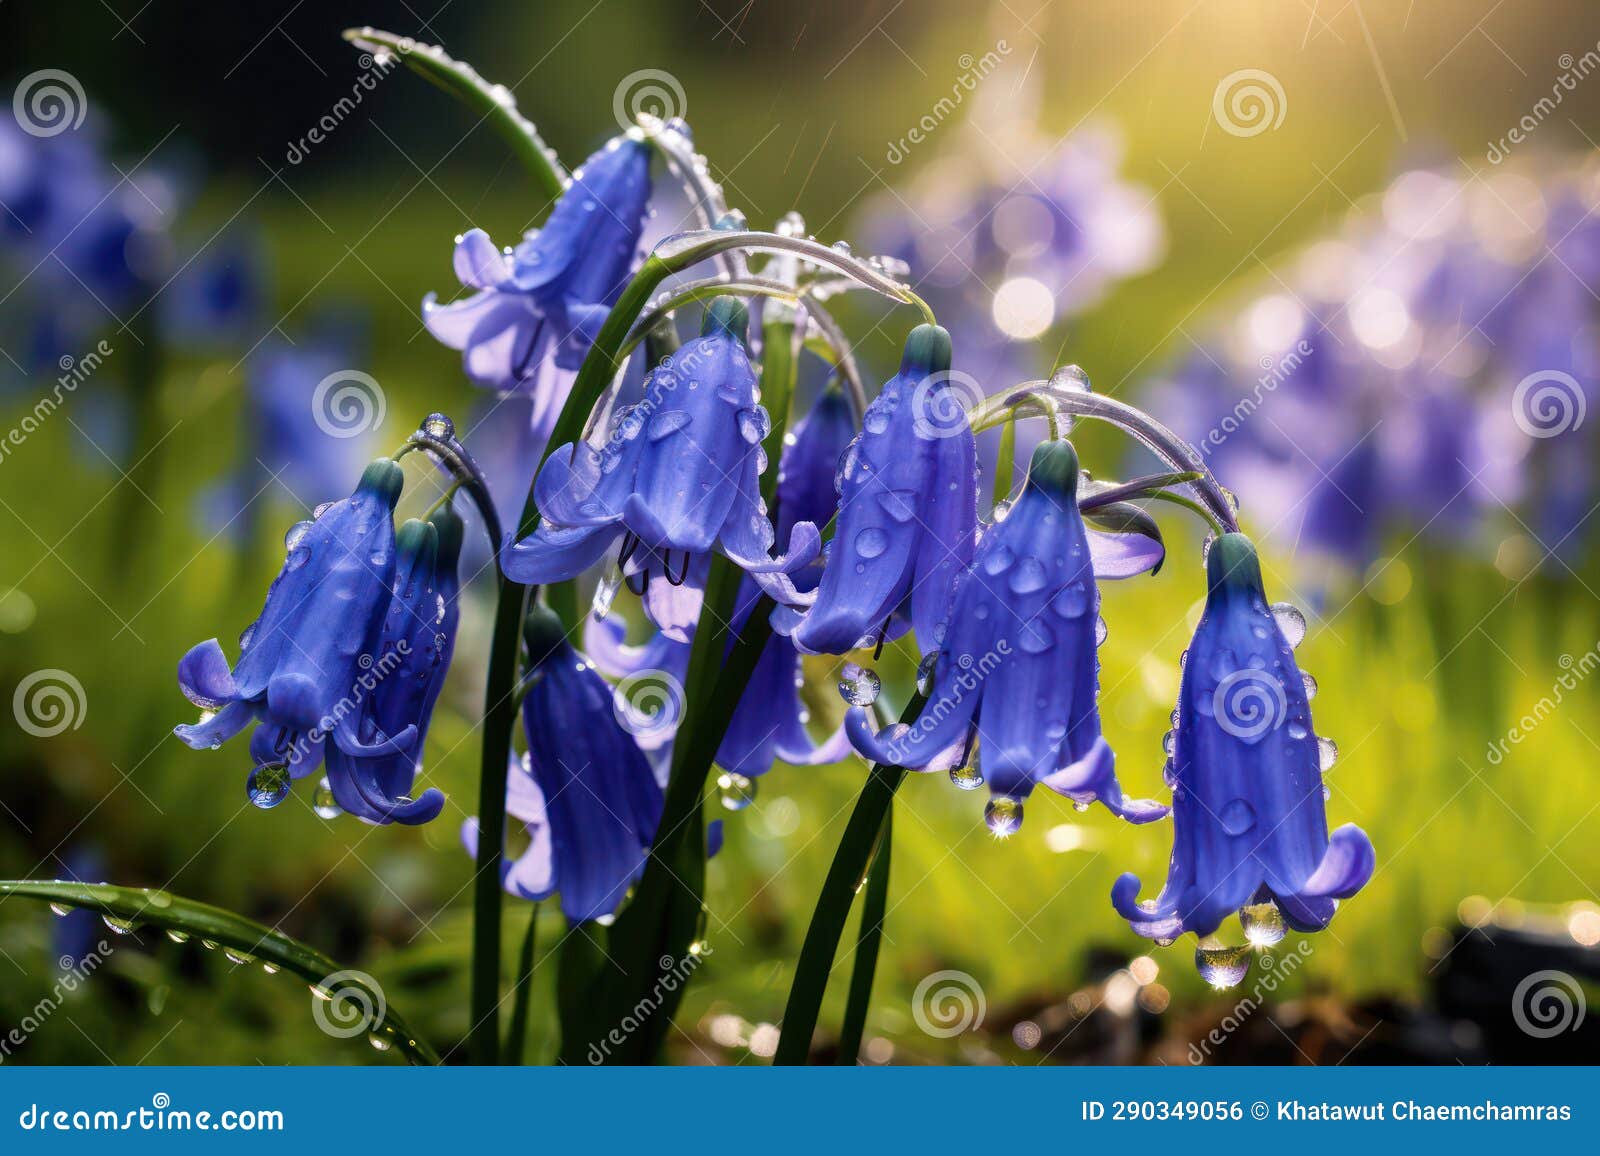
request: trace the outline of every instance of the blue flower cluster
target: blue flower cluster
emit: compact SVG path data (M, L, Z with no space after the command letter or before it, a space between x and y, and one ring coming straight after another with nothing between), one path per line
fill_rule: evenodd
M1343 228L1294 255L1152 391L1151 397L1226 484L1252 492L1252 505L1274 540L1360 570L1376 560L1391 533L1465 547L1489 557L1510 577L1520 577L1550 555L1573 558L1591 536L1587 522L1595 473L1593 440L1581 430L1600 378L1600 338L1591 286L1600 272L1600 190L1592 157L1580 164L1490 171L1474 178L1427 169L1409 170L1352 213Z

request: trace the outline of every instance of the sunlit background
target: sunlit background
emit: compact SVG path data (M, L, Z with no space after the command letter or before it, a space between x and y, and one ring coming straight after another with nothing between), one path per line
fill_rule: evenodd
M1600 376L1600 14L1590 4L1348 0L747 2L345 3L238 6L108 0L99 6L0 8L8 91L43 68L69 72L87 98L75 136L107 166L104 197L139 225L130 256L165 271L218 269L238 299L225 324L185 298L186 276L137 313L20 231L24 136L0 131L0 437L80 367L60 406L0 448L0 697L41 671L66 672L83 689L64 728L0 725L0 877L72 877L158 887L246 912L379 977L392 1002L446 1051L465 1034L470 866L457 832L473 807L489 584L473 585L453 673L430 739L429 779L451 799L441 820L416 830L323 818L308 783L271 811L248 804L243 751L191 752L168 733L191 714L172 677L184 649L253 619L285 528L349 487L365 458L394 447L428 410L453 412L486 458L512 437L471 417L483 399L418 318L425 293L453 296L452 238L473 225L510 240L544 213L501 141L416 76L397 69L337 116L363 66L339 31L366 22L439 43L504 85L570 164L612 136L629 101L676 100L731 202L762 228L797 209L818 238L901 257L956 339L957 365L993 393L1074 361L1102 392L1141 402L1203 447L1265 549L1269 594L1304 611L1317 732L1335 740L1328 817L1362 824L1379 850L1377 875L1323 933L1273 945L1232 992L1213 993L1195 972L1192 946L1152 947L1114 916L1107 893L1125 869L1158 884L1169 848L1167 827L1133 829L1039 791L1008 841L983 827L981 796L914 775L898 802L890 911L863 1058L871 1063L1426 1062L1593 1059L1594 1024L1529 1012L1527 976L1557 971L1581 1007L1600 943L1600 698L1593 415L1583 420ZM0 1034L30 1014L69 958L108 938L109 962L3 1058L20 1063L398 1062L316 1030L302 984L148 932L125 936L11 900L0 905ZM679 1063L756 1063L772 1053L799 942L864 769L855 761L822 769L773 768L747 808L725 811L726 847L710 866L708 943L668 1052ZM1163 572L1106 589L1102 709L1125 786L1157 797L1182 648L1199 613L1201 531L1171 509ZM343 367L380 383L386 418L367 437L330 439L310 423L312 388ZM871 381L888 371L910 316L859 300L839 309ZM1080 443L1095 476L1126 476L1146 463L1099 429ZM539 966L528 1059L549 1058L554 966ZM818 729L838 720L837 662L815 661L808 693ZM904 701L915 660L892 647L880 665L886 700ZM837 1025L850 966L842 951L820 1031ZM521 935L528 908L508 902L508 942ZM563 933L547 904L544 950Z

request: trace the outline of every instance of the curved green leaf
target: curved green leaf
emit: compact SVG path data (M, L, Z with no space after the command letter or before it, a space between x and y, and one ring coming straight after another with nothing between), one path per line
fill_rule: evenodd
M344 968L314 948L234 912L157 890L64 882L0 881L0 899L13 896L91 910L122 924L151 926L227 948L306 979L314 995L331 1004L330 1016L342 1037L349 1026L348 1011L358 1009L363 1016L378 1013L369 1026L371 1034L395 1047L412 1063L439 1064L439 1056L393 1011L373 978ZM349 1034L365 1034L366 1027Z
M366 52L396 58L434 84L461 100L506 139L545 197L553 201L565 188L569 178L552 149L543 141L534 125L518 111L514 97L506 86L490 83L468 64L451 58L442 48L382 30L364 27L344 30L342 38Z

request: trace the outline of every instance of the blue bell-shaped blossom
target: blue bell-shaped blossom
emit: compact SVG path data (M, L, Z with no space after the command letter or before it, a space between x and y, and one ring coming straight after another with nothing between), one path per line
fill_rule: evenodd
M1234 912L1274 902L1288 925L1299 931L1319 930L1330 921L1338 900L1356 894L1369 878L1376 862L1372 845L1360 828L1348 824L1328 834L1318 740L1313 731L1306 690L1291 647L1266 603L1258 559L1251 541L1236 532L1216 539L1207 558L1209 594L1184 665L1172 762L1174 842L1166 885L1154 900L1139 902L1140 879L1124 873L1112 888L1113 905L1139 935L1170 942L1186 931L1207 938Z
M947 615L952 584L971 557L977 522L975 443L962 403L949 376L951 345L948 333L938 326L921 325L907 337L900 369L865 411L862 432L848 449L837 474L840 515L821 582L804 617L782 612L773 621L803 653L842 653L885 637L891 617L906 603L921 646L930 649L937 645L937 631Z
M847 727L858 752L876 762L926 770L978 738L984 779L992 792L986 821L997 834L1008 835L1020 825L1023 801L1039 783L1081 804L1099 802L1128 821L1143 823L1165 816L1167 809L1154 801L1125 799L1115 776L1113 754L1102 735L1098 709L1097 642L1099 596L1091 547L1076 501L1079 461L1070 442L1050 442L1036 448L1023 489L1005 519L988 530L954 591L949 626L937 657L927 702L915 722L874 733L866 710L857 706L847 713ZM967 775L962 785L980 785Z
M525 764L512 764L507 796L508 814L526 824L532 839L529 849L505 869L505 887L513 894L535 901L559 891L563 913L573 923L613 915L643 868L662 813L663 794L644 752L619 721L611 687L567 641L559 617L538 605L527 616L524 633L532 661L522 710L529 752ZM475 856L479 834L475 820L463 827L463 841Z
M214 749L256 720L264 724L252 739L252 751L272 751L295 778L308 774L321 762L323 740L330 737L348 756L372 755L410 749L417 729L409 725L397 733L364 740L359 733L358 678L370 666L390 599L395 567L395 536L392 515L404 478L398 463L382 458L368 466L352 497L327 505L314 521L298 523L286 538L287 555L282 570L271 585L260 617L240 636L241 656L231 671L216 638L196 645L179 661L179 688L205 715L198 724L176 726L176 735L193 749Z
M523 541L508 540L501 554L505 574L527 585L569 580L600 560L619 537L624 573L642 587L653 577L683 586L710 550L719 549L779 599L799 597L788 575L816 558L821 542L815 524L802 521L793 528L787 554L775 560L767 555L776 538L757 485L766 465L761 443L771 428L766 412L757 402L756 380L743 341L749 317L742 303L722 297L707 310L702 336L683 345L648 376L643 401L619 414L610 439L599 449L584 442L554 450L535 482L535 497L543 520L534 534Z
M482 229L473 229L457 240L454 271L464 287L477 291L464 301L441 305L431 293L423 303L423 320L432 334L446 346L462 351L465 372L473 382L499 391L525 393L535 403L534 428L546 432L561 409L575 373L636 265L650 195L649 147L640 141L618 136L580 166L542 228L529 234L512 252L501 252Z
M444 795L432 787L419 799L411 800L413 785L422 768L423 743L451 661L458 622L458 565L463 539L463 522L448 503L426 521L410 520L399 529L393 590L372 662L357 685L367 688L357 733L368 742L415 727L417 739L409 751L350 757L335 745L326 754L327 774L334 801L345 811L374 823L400 822L411 826L433 820L443 807Z

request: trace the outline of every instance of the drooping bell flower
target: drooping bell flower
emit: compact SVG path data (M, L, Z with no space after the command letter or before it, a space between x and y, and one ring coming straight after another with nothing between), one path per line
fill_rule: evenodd
M256 720L264 724L252 739L252 750L271 750L295 778L310 773L321 760L323 739L330 737L347 755L371 755L409 749L417 734L414 726L366 741L358 732L359 712L351 708L357 680L371 657L390 601L395 565L395 535L391 514L402 490L403 476L398 463L382 458L368 466L351 497L328 505L314 521L298 523L287 536L284 566L270 587L260 617L240 636L241 656L231 671L216 638L196 645L179 661L179 685L186 697L206 714L198 724L176 726L176 735L193 749L214 749Z
M448 503L425 521L409 520L399 529L393 591L371 665L358 683L365 691L357 733L368 743L415 726L417 739L408 751L364 756L348 756L336 744L326 754L328 781L335 801L342 810L373 823L421 824L436 818L445 802L442 792L431 788L419 799L411 800L413 785L421 771L425 736L452 657L458 621L459 561L463 538L463 522Z
M610 684L567 642L561 619L545 607L535 605L525 621L524 634L532 661L522 710L529 752L524 768L513 763L508 792L508 813L527 824L534 841L526 854L507 866L504 883L512 893L535 901L560 891L562 911L572 923L612 916L643 868L661 816L664 797L645 754L619 721ZM475 855L478 833L475 821L463 828L463 840Z
M649 146L628 137L617 137L579 167L542 228L531 233L509 254L497 249L483 229L473 229L457 240L453 269L465 288L477 291L464 301L440 305L432 293L424 300L423 319L430 332L446 346L462 351L465 372L473 382L499 391L525 393L535 402L534 427L545 433L558 415L572 380L609 311L629 279L636 262L650 194Z
M948 333L938 326L921 325L906 340L900 369L865 411L862 432L850 446L838 470L839 510L837 528L819 586L804 617L781 611L773 622L804 653L842 653L885 637L891 616L907 602L920 645L931 650L947 613L953 581L970 559L976 527L976 460L974 439L961 402L948 377L952 347Z
M535 498L543 520L534 534L521 542L508 539L501 558L505 574L526 585L568 580L600 560L619 537L624 575L641 589L653 577L683 586L702 556L717 548L778 598L798 596L787 575L815 559L821 540L814 523L799 522L790 534L788 554L774 560L767 555L776 538L757 485L766 465L760 443L770 429L769 417L757 401L756 379L743 343L749 317L743 303L722 297L706 311L702 335L682 346L648 376L643 401L619 414L610 439L599 449L587 443L558 447L547 460L535 483Z
M805 729L810 718L799 692L802 676L800 657L787 639L775 633L767 642L742 693L717 754L715 763L728 773L751 780L764 774L779 760L794 766L820 766L839 761L851 751L842 726L819 743ZM818 524L830 518L837 500L831 481L838 458L855 433L849 403L837 386L828 386L786 441L777 486L778 535L787 535L800 520ZM657 677L683 682L691 646L660 630L639 646L625 645L625 627L614 618L591 618L586 627L585 647L604 674L624 680ZM642 713L632 728L642 747L657 749L668 744L677 731L678 711ZM735 636L747 623L761 592L747 580L737 601L733 618ZM819 576L812 567L793 576L798 589L814 588ZM639 688L642 696L653 688L647 683Z
M874 733L865 708L854 707L845 721L856 750L873 761L920 770L934 766L945 753L978 737L983 779L992 791L985 820L997 834L1008 835L1021 824L1023 801L1039 783L1083 805L1097 801L1130 822L1150 822L1168 811L1155 801L1125 799L1115 776L1113 753L1102 735L1098 707L1097 645L1099 596L1091 547L1077 504L1078 458L1069 442L1050 442L1035 449L1024 486L1005 519L988 530L954 591L948 633L937 655L926 705L915 722ZM981 785L975 775L953 776L965 787Z
M1242 534L1227 534L1215 540L1207 559L1209 594L1183 669L1172 763L1174 842L1166 885L1154 900L1139 902L1140 879L1124 873L1113 886L1112 903L1137 934L1167 942L1188 931L1207 938L1233 913L1275 904L1285 923L1299 931L1319 930L1331 920L1337 901L1357 893L1374 870L1375 855L1368 837L1352 823L1327 832L1318 737L1313 732L1305 685L1290 644L1266 602L1256 550ZM1247 934L1254 911L1243 911Z

